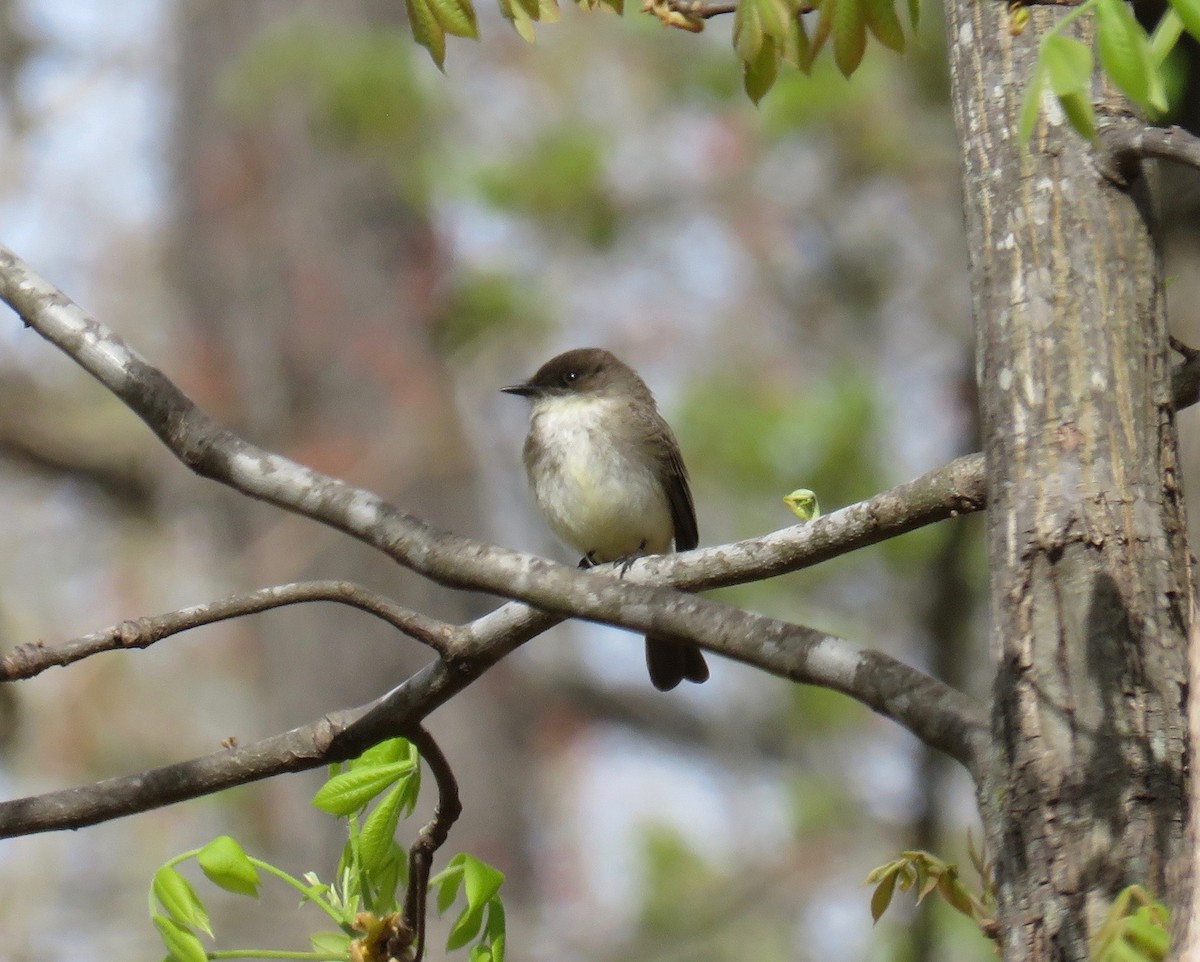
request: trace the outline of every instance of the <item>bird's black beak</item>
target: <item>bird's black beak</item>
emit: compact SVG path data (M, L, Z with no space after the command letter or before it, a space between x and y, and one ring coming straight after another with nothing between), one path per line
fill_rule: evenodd
M532 385L528 383L523 383L503 387L500 389L502 393L507 393L524 397L532 397L537 393L537 389Z

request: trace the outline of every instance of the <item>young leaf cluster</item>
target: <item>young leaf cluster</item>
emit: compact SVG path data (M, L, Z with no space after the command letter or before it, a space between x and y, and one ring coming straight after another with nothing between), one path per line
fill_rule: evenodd
M346 820L348 837L332 884L324 883L312 871L299 879L276 866L248 855L239 842L225 834L204 846L172 858L155 873L150 890L150 914L167 950L167 962L201 962L219 955L207 953L199 936L213 936L209 913L199 895L177 866L193 857L204 875L217 886L235 894L257 897L263 873L274 876L327 915L338 928L311 935L311 952L258 949L222 950L220 958L293 958L327 962L381 958L384 946L412 940L401 911L408 871L407 855L394 838L400 818L411 815L420 791L420 758L414 746L405 739L394 739L377 745L346 765L333 766L330 777L313 798L315 807ZM449 949L462 947L483 933L471 954L471 962L504 961L504 911L498 894L503 873L468 855L459 854L430 886L439 885L439 905L445 908L463 887L469 904L452 931Z
M732 36L735 52L742 63L745 91L757 103L774 84L781 62L786 62L807 73L826 41L830 43L837 68L848 77L858 68L864 54L869 33L890 50L904 50L905 37L893 0L820 0L815 5L803 0L738 0ZM818 10L818 23L810 37L802 15ZM909 14L912 24L916 26L919 0L909 0Z
M803 522L811 521L820 516L820 509L817 497L811 489L797 489L783 497L783 501L796 516Z
M466 853L460 853L450 860L446 869L430 880L430 889L437 889L437 901L439 912L444 913L453 905L461 890L466 903L455 921L448 937L447 950L455 950L475 941L470 954L470 962L505 962L505 913L498 893L505 878L499 870Z
M981 856L972 851L972 859L981 878L985 880L982 891L974 892L962 882L956 865L947 863L929 853L921 851L903 851L898 858L874 869L868 876L866 882L876 886L871 898L870 907L873 920L876 924L890 905L897 887L902 891L915 890L918 904L935 891L951 906L974 921L985 934L991 935L995 929L994 894L989 891L988 879L990 872Z
M1118 895L1104 922L1093 937L1091 957L1096 962L1164 962L1170 947L1170 922L1168 910L1141 886L1134 885L1126 888Z
M420 787L420 766L417 751L409 741L397 738L380 743L344 766L333 766L330 777L313 798L312 804L319 809L346 820L348 836L337 870L338 885L333 893L339 905L351 921L362 913L381 919L398 911L399 905L397 890L407 879L407 855L394 838L400 818L410 815L416 803ZM375 801L369 815L366 809Z
M1075 131L1090 139L1096 131L1094 110L1090 94L1094 62L1093 48L1077 39L1064 35L1065 28L1082 15L1095 16L1095 46L1105 75L1152 120L1163 117L1169 110L1166 62L1184 30L1200 40L1200 0L1168 0L1170 4L1151 34L1141 26L1126 0L1084 0L1041 40L1037 62L1026 90L1018 125L1021 143L1029 142L1047 89L1055 98Z
M478 30L476 12L472 0L405 0L408 15L414 38L427 49L439 69L444 68L447 34L478 39ZM530 43L535 41L534 22L550 23L559 20L558 0L498 0L500 11L523 39ZM623 0L578 0L579 4L588 9L607 6L619 14L623 12Z

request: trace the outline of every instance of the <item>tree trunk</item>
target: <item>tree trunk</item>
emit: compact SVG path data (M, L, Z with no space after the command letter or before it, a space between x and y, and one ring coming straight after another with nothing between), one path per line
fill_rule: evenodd
M967 236L975 317L982 428L989 482L988 547L995 665L994 752L985 769L979 800L997 880L1003 959L1087 959L1088 939L1122 887L1138 882L1177 905L1179 892L1167 892L1169 862L1182 854L1187 810L1185 696L1189 568L1169 385L1164 303L1146 177L1124 192L1098 175L1090 146L1053 111L1040 122L1027 152L1016 142L1016 120L1040 39L1064 11L1036 6L1023 34L1010 34L1005 3L961 0L948 8L952 95L962 148Z

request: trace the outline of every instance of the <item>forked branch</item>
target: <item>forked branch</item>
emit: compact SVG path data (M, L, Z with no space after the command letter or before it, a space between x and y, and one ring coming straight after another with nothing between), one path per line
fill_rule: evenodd
M0 804L0 836L83 826L289 771L298 771L353 757L383 738L412 733L425 717L512 650L565 617L576 616L687 640L789 679L841 690L973 769L987 734L986 712L966 695L880 653L862 650L846 640L643 582L650 580L696 591L790 572L943 519L983 508L986 494L982 456L971 455L875 497L809 522L736 544L641 560L623 579L575 569L439 531L370 494L254 446L216 425L163 375L4 248L0 247L0 294L28 324L75 359L138 414L182 462L204 476L357 537L405 565L441 583L519 598L543 610L511 602L468 625L433 632L445 636L438 660L371 704L331 714L287 733L167 767L88 786ZM1188 357L1176 372L1197 365Z

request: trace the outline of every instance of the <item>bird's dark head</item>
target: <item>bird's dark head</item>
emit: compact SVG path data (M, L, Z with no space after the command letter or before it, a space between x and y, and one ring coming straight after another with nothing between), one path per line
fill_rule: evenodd
M501 388L503 392L534 399L606 393L611 389L637 390L642 384L636 373L609 351L599 348L579 348L557 355L548 361L526 382Z

